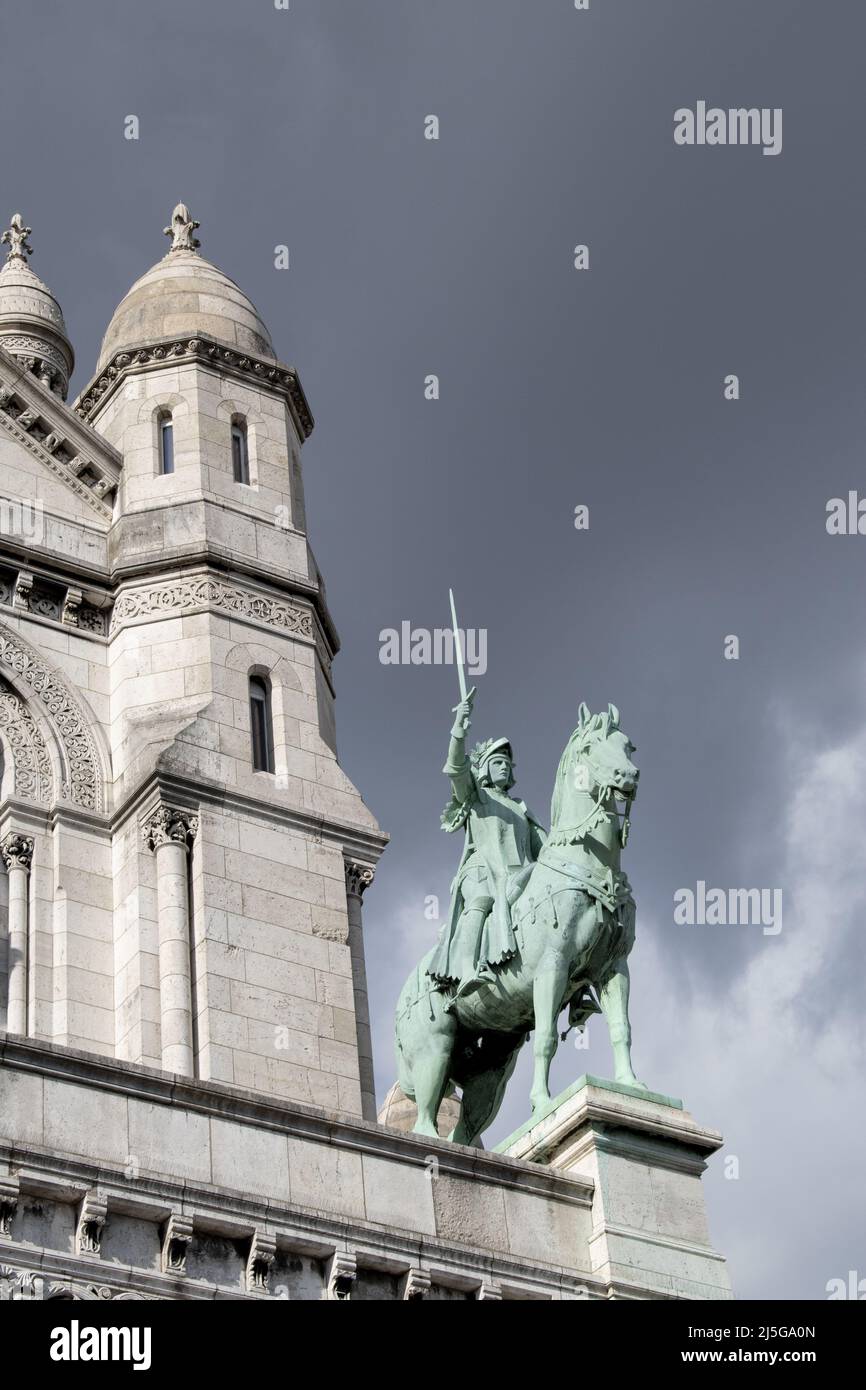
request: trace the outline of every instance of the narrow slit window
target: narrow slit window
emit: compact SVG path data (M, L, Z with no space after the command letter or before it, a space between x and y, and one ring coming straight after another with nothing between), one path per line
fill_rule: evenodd
M241 422L234 422L231 429L233 470L234 482L249 484L250 480L247 430L245 424Z
M275 772L274 753L273 726L269 683L261 677L255 676L250 678L249 685L252 750L252 761L254 770L271 773Z
M158 424L159 436L159 470L162 475L174 474L174 461L173 422L171 416L165 416L160 419Z

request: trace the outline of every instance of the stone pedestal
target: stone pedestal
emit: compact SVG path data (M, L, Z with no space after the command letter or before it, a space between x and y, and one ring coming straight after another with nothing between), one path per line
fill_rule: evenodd
M701 1184L707 1158L721 1147L722 1135L697 1125L679 1100L585 1075L552 1101L548 1109L497 1146L498 1152L594 1182L589 1260L592 1277L608 1287L608 1297L639 1298L729 1299L733 1297L723 1257L711 1247Z

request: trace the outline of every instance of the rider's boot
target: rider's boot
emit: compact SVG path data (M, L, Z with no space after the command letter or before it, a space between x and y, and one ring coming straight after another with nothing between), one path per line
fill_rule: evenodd
M484 924L490 909L486 902L479 906L474 904L464 909L458 924L461 966L459 983L451 1000L451 1006L457 1000L476 990L486 983L492 982L495 978L487 963L477 961L477 955L481 940Z

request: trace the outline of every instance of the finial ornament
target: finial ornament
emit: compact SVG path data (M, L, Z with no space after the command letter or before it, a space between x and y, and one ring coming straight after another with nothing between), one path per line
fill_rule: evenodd
M202 244L193 234L200 224L192 218L186 205L179 203L173 210L170 225L164 229L164 235L173 237L170 252L179 251L194 251Z
M12 216L9 228L3 232L0 242L8 244L10 249L7 254L7 264L16 261L26 264L26 256L32 255L32 247L26 242L33 229L25 226L20 213L16 213Z

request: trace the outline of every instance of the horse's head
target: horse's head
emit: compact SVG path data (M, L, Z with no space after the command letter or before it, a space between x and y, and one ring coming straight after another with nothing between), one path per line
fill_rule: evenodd
M579 722L563 754L556 779L551 820L554 824L565 811L564 800L570 800L573 792L585 792L595 796L606 790L621 798L631 799L635 795L640 773L630 757L636 749L620 726L618 709L609 703L607 712L593 715L586 704L582 703L579 710Z

